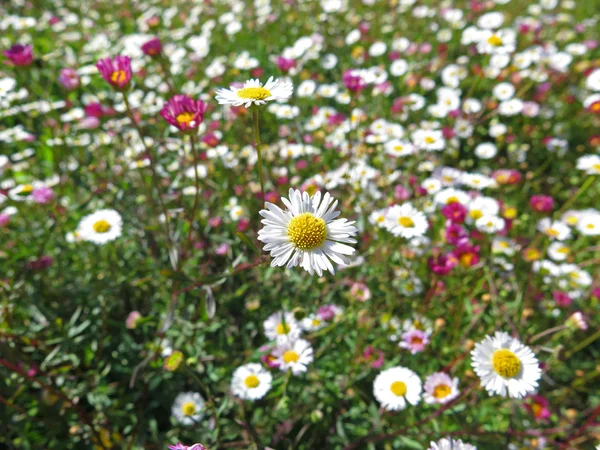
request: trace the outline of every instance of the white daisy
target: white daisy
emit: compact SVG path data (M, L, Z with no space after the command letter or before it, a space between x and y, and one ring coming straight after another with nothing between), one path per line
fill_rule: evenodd
M313 350L309 342L303 339L299 339L294 341L289 341L276 347L273 351L272 354L275 358L273 362L275 364L283 371L291 370L294 375L297 375L307 370L307 365L311 363L314 359Z
M204 409L204 400L199 393L189 392L184 393L180 393L175 400L172 407L172 414L176 419L179 422L183 425L191 425L196 424L201 420L204 415L203 411Z
M495 215L487 214L481 217L475 221L475 225L479 231L491 234L499 231L503 229L505 225L505 220L502 218Z
M565 223L558 221L553 221L549 218L544 218L539 221L537 225L537 229L552 239L556 240L561 241L571 238L571 230Z
M415 149L414 145L407 141L398 139L393 139L395 140L388 141L384 146L385 153L397 157L410 155L414 153Z
M245 400L256 400L264 397L271 387L272 379L272 375L258 363L250 363L237 368L232 375L231 389L234 395Z
M581 215L577 224L577 229L582 235L587 236L596 236L600 234L600 213L596 211L586 212Z
M400 236L409 239L414 237L421 236L426 232L429 226L426 218L424 214L409 203L405 203L401 205L395 205L388 209L385 218L385 227L395 236Z
M352 255L356 250L347 244L354 244L357 231L353 221L349 222L345 219L334 219L341 213L335 210L338 202L333 199L328 192L322 196L319 191L311 197L307 192L302 193L298 190L290 189L289 194L289 200L282 196L282 201L287 207L286 211L273 204L265 202L267 209L260 211L264 227L258 232L258 239L266 244L262 250L270 252L273 259L270 266L279 266L294 267L298 264L311 274L316 272L320 277L325 270L336 273L329 259L338 264L347 265L349 261L346 255Z
M289 312L284 313L280 311L273 314L266 319L263 325L265 330L265 334L270 341L275 341L280 344L290 340L296 340L300 335L301 329L298 323L294 317L293 313Z
M478 450L474 445L464 443L460 440L457 440L449 438L444 438L437 442L431 442L428 450Z
M421 381L416 373L406 368L398 366L390 368L381 372L375 379L374 384L374 396L384 409L389 410L402 410L407 406L407 402L414 406L419 403L422 389Z
M443 137L442 131L438 130L429 130L419 129L412 133L412 139L416 147L429 151L442 151L445 145L445 141Z
M425 402L429 404L437 403L442 404L446 403L456 398L460 393L458 386L459 381L458 378L452 378L447 374L442 372L438 372L427 377L424 384L424 392L423 397Z
M240 106L244 105L247 108L254 104L259 105L265 104L270 101L278 101L282 102L286 101L291 97L293 90L292 82L281 80L275 80L271 76L267 81L263 87L258 79L253 79L246 81L241 89L230 87L230 89L218 89L216 93L216 99L219 104L227 104L235 106Z
M315 331L320 329L324 327L327 323L317 314L312 314L302 319L301 324L302 330L309 331Z
M600 155L584 155L577 160L577 169L585 171L588 174L592 175L592 174L596 175L600 174Z
M507 332L496 332L493 337L487 336L482 342L475 345L475 349L471 352L473 368L481 380L482 384L490 395L509 396L515 398L522 398L528 394L536 391L541 374L538 360L530 348L524 345L517 339L511 337Z
M92 242L99 245L103 245L107 242L114 240L121 236L122 232L122 220L120 214L113 210L107 209L103 209L86 216L81 220L77 228L76 233L81 240Z

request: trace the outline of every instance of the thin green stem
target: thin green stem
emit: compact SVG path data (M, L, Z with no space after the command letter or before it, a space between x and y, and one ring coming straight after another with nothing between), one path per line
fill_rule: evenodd
M259 178L261 189L261 197L263 205L265 200L265 194L263 172L263 168L262 157L260 136L259 125L259 112L257 107L253 107L253 123L255 142L258 159L258 168Z
M198 157L195 143L197 136L192 134L190 137L194 168L194 181L195 189L193 205L189 219L189 230L187 240L187 245L189 245L191 238L193 229L193 225L195 217L198 204L200 184L200 179L198 171Z

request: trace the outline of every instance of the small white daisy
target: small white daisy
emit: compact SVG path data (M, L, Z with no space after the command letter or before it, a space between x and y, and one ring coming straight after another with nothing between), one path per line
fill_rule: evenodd
M290 189L289 194L289 200L282 196L282 201L287 207L286 211L273 204L266 202L267 210L261 210L259 214L264 218L261 222L265 226L258 232L258 239L266 244L263 249L271 254L273 258L271 266L285 266L289 268L299 265L311 274L316 273L320 276L326 271L336 273L329 259L340 265L348 265L349 261L346 255L352 255L356 250L347 244L354 244L357 231L353 221L349 222L345 219L335 219L341 213L335 210L338 202L333 199L328 192L322 196L319 191L311 197L307 192L302 193L298 190Z
M231 389L234 395L245 400L256 400L264 397L271 387L272 379L272 375L258 363L250 363L237 368L232 375Z
M179 422L183 425L192 425L198 423L204 415L203 411L204 409L204 400L199 393L189 392L184 393L180 393L175 400L172 407L172 414L176 419Z
M293 313L289 312L284 313L280 311L273 314L265 320L263 326L264 326L265 334L270 341L275 341L279 344L296 339L300 336L301 329L298 323L294 317Z
M385 218L385 227L395 236L401 236L408 239L415 237L424 235L429 226L425 215L414 207L409 203L403 203L405 204L392 206L387 212Z
M586 210L581 216L577 224L577 229L582 235L587 236L595 236L600 235L600 213L596 211L592 211L588 212Z
M505 225L505 220L502 218L495 215L487 214L481 217L475 221L475 225L479 231L484 232L490 234L495 233L503 229Z
M86 216L81 220L77 228L76 233L81 240L92 242L99 245L103 245L107 242L114 240L121 236L122 232L122 220L120 214L113 210L107 209L103 209Z
M301 339L293 341L289 341L276 347L271 354L276 358L273 362L275 364L283 371L291 370L294 375L297 375L306 371L308 366L314 359L313 349L308 341Z
M402 410L407 406L407 402L414 406L419 403L422 389L421 381L416 373L406 368L398 366L390 368L381 372L375 379L374 384L374 396L384 409L389 410Z
M458 378L451 378L448 374L441 372L440 372L429 375L426 379L424 385L424 392L423 397L425 402L429 404L439 403L440 404L444 404L456 398L460 393L458 386L459 381Z
M596 175L600 174L600 155L595 155L585 155L581 157L577 160L577 169L582 170L591 175Z
M544 218L539 221L537 225L537 229L549 237L554 240L562 241L571 238L571 230L565 223L558 221L553 221L549 218Z
M471 353L473 368L481 380L482 384L490 395L509 396L515 398L522 398L528 394L537 391L538 381L542 375L538 360L532 350L505 332L496 332L493 337L488 336L481 342L476 344L474 349Z
M457 440L449 438L444 438L437 442L431 442L428 450L478 450L474 445L464 443L460 440Z
M293 87L290 81L276 80L271 76L263 86L258 79L253 79L246 81L241 89L230 87L230 89L218 89L216 92L216 99L219 104L228 104L234 106L244 106L247 108L253 105L262 105L268 102L273 101L285 102L290 98L293 92Z

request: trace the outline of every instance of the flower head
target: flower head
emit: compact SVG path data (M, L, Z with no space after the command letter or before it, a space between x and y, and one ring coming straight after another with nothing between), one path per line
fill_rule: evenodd
M291 97L293 90L292 84L288 81L276 80L271 76L263 86L258 79L252 79L245 82L242 88L230 87L230 89L219 89L216 93L216 99L219 104L228 104L234 106L244 106L247 108L253 105L262 105L272 101L278 101L282 102L286 101Z
M258 239L266 244L264 250L270 252L273 259L270 266L279 266L294 267L298 264L311 274L316 273L320 276L326 271L336 273L330 260L338 264L350 264L345 255L352 255L355 250L347 244L357 243L354 237L358 231L353 224L345 219L335 219L341 213L335 210L337 203L328 193L322 196L320 192L310 197L307 192L302 193L298 190L290 189L288 198L282 198L282 202L289 208L285 211L271 203L265 202L267 209L260 211L264 227L258 232Z
M33 61L33 45L28 45L14 44L10 49L3 51L4 55L8 58L11 64L15 66L29 66Z
M114 210L104 209L91 214L83 218L80 222L77 228L77 233L80 239L102 245L119 237L122 233L122 220L120 214Z
M256 400L264 397L271 387L272 375L259 364L251 363L237 368L234 372L232 378L231 387L233 394L240 398L247 400Z
M121 90L125 89L129 84L132 76L131 63L131 58L127 56L118 55L113 58L109 57L98 61L96 65L102 76L109 84L118 89Z
M179 422L184 425L192 425L199 422L205 414L203 413L204 407L204 400L199 393L188 392L186 393L182 393L177 396L172 407L172 414L177 420Z
M175 95L168 101L160 111L160 115L170 124L182 131L197 129L202 122L206 111L206 104L200 100L195 100L185 95Z
M62 68L57 81L67 90L70 91L78 88L80 84L80 79L75 70L71 68Z
M405 409L408 403L414 406L420 403L422 386L421 381L415 372L403 367L393 367L383 371L375 378L374 385L374 395L378 402L387 410L400 410Z
M453 379L447 374L442 372L438 372L427 377L424 384L424 399L426 403L431 404L437 403L442 404L449 402L459 395L458 384L458 378Z
M462 442L464 441L448 438L444 438L437 442L431 442L428 450L477 450L475 446L468 444Z
M161 53L162 49L162 45L160 40L157 36L142 45L141 48L144 54L152 57L156 57Z

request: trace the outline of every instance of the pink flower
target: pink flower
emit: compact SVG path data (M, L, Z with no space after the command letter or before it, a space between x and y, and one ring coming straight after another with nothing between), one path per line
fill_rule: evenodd
M557 305L557 306L565 308L570 306L572 304L572 300L570 296L565 292L559 291L553 291L553 297Z
M428 261L428 265L431 270L435 273L441 275L446 275L458 264L458 260L452 255L447 255L442 254L430 257Z
M140 320L141 320L143 316L137 311L131 311L128 316L126 320L126 328L129 329L134 329L136 328L139 321Z
M215 251L216 254L221 256L227 254L230 248L230 246L226 243L224 243L220 245Z
M282 72L286 73L290 70L295 67L296 63L294 59L282 57L283 56L279 56L275 58L275 62L278 67Z
M31 194L35 202L39 204L44 204L48 203L54 199L54 193L51 187L46 186L42 186L42 187L34 189Z
M0 213L0 227L5 227L10 221L10 217L12 217L8 214L2 213Z
M384 354L382 350L376 349L372 346L368 346L363 353L363 358L369 362L372 368L378 368L382 366L384 362Z
M468 235L467 230L460 225L456 224L450 224L445 231L445 236L446 242L451 245L458 245L462 242L466 241L468 239Z
M420 352L424 350L426 346L429 342L429 337L427 333L421 330L415 329L403 333L402 338L403 340L399 344L400 347L410 350L411 354L415 354Z
M459 224L463 223L466 217L467 213L467 208L458 202L454 202L445 205L441 211L446 218L454 223Z
M358 301L363 302L368 301L371 297L371 293L368 287L364 283L356 282L351 285L350 292L351 297Z
M141 48L144 54L153 57L157 56L161 53L162 49L162 45L160 39L157 37L155 37L143 44Z
M543 422L550 418L551 414L549 407L549 401L545 397L538 395L534 395L530 397L532 402L524 405L527 410L532 414L536 422Z
M492 176L498 184L504 185L505 183L510 185L519 183L521 179L521 175L518 171L510 169L501 169L492 173Z
M208 450L206 447L201 444L197 443L192 445L193 446L186 446L180 443L175 444L177 445L170 445L168 446L169 450Z
M29 66L33 61L33 45L27 45L15 44L9 49L3 52L5 56L9 59L12 65L17 66Z
M132 76L131 65L131 58L127 56L118 55L113 58L107 58L99 60L96 65L102 76L110 85L120 90L124 90L129 84Z
M203 121L206 108L206 104L200 100L195 100L185 95L175 95L166 103L159 114L170 124L182 131L197 129Z
M359 92L366 87L366 84L360 75L353 69L349 69L344 72L342 76L342 81L348 90L355 92Z
M470 267L477 264L480 259L478 254L479 246L473 246L468 243L462 243L452 251L452 255L459 261L460 265L466 268Z
M530 200L530 205L533 210L537 212L542 212L547 213L552 211L554 207L554 201L552 197L545 195L533 195Z
M62 68L60 74L58 77L58 81L66 90L70 91L78 88L80 84L80 80L75 70L71 68Z

